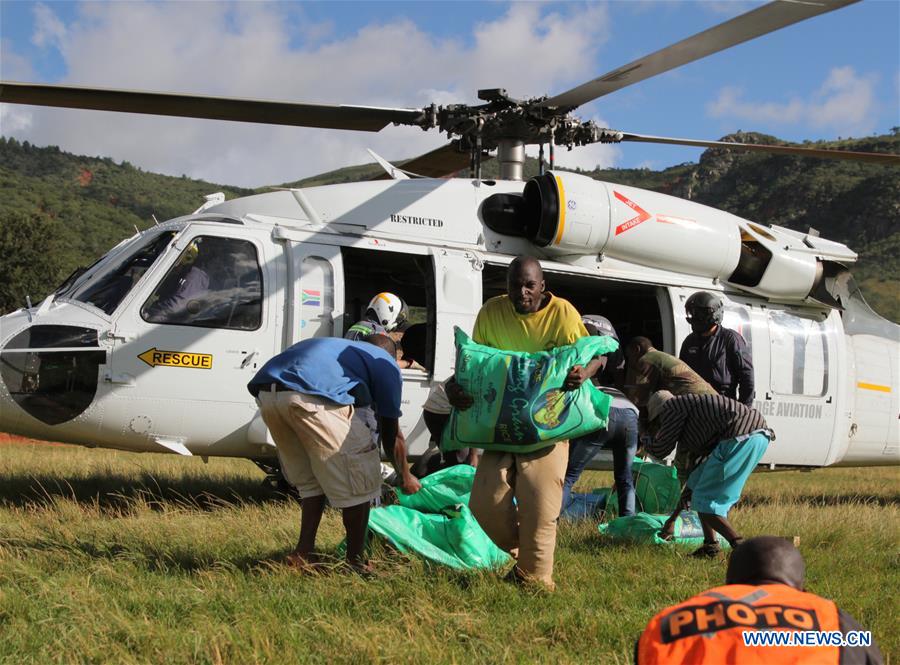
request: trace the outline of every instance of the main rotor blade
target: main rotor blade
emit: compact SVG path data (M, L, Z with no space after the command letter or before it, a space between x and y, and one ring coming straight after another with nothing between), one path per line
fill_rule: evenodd
M779 154L790 154L811 157L869 162L884 165L900 165L900 155L885 153L875 153L809 148L790 146L714 141L651 136L624 132L621 140L626 141L693 146L707 148L728 148L736 150L765 152Z
M541 106L571 109L620 89L760 36L806 19L855 3L860 0L777 0L772 2L621 67L579 86L542 102Z
M468 151L459 152L458 141L455 140L436 149L412 159L397 166L403 171L411 174L434 178L440 178L470 167L470 155ZM381 180L390 178L386 172L372 178L372 180ZM482 153L482 163L494 157L487 153Z
M342 105L324 105L201 96L56 85L14 83L0 81L0 102L9 103L197 118L296 126L378 132L390 123L417 125L423 121L424 115L422 110Z

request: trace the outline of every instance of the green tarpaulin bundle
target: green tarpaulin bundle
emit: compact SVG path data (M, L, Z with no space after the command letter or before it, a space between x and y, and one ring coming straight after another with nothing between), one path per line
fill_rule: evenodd
M421 479L422 490L410 496L397 489L398 504L374 509L370 512L369 529L389 541L397 550L406 553L415 553L431 561L457 569L500 568L511 562L510 556L495 545L480 527L467 506L475 469L468 465L456 465Z
M703 535L701 523L698 514L693 511L683 511L676 520L673 540L669 541L663 539L657 534L671 515L661 514L651 514L641 512L631 516L619 517L607 523L600 524L598 528L601 534L611 538L630 542L667 545L671 544L698 547L703 544ZM729 547L728 542L718 535L719 543L724 547Z
M587 381L576 391L563 391L562 385L570 369L576 365L586 365L595 357L615 350L619 344L614 338L606 336L583 337L573 344L538 353L525 353L504 351L475 343L460 329L455 328L457 355L456 380L474 400L473 406L465 411L452 410L450 420L443 433L441 448L448 451L469 447L482 448L486 450L525 453L534 451L561 440L574 438L606 427L611 398Z
M681 486L674 466L668 466L635 458L633 462L632 473L635 480L636 510L648 513L671 513L677 506L681 491ZM614 489L607 502L607 514L618 514L618 500L617 493Z
M421 488L416 494L407 494L400 489L396 492L399 505L425 513L438 513L445 509L460 504L468 506L472 485L476 471L475 467L465 464L451 466L421 479Z

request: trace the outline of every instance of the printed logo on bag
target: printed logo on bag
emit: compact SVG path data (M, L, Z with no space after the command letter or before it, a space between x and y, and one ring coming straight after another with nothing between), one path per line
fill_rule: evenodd
M571 394L555 388L542 393L532 404L532 419L535 425L544 430L551 430L559 427L566 417L571 401Z

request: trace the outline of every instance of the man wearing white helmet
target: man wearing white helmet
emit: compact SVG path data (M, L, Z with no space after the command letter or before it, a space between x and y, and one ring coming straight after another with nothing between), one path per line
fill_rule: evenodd
M365 313L365 317L350 327L344 337L351 340L362 340L373 334L385 334L396 330L408 321L408 308L405 302L398 295L388 292L381 292L374 296L370 302Z
M375 334L383 335L396 330L408 321L408 308L404 301L394 293L382 292L374 296L369 303L365 313L365 317L350 327L344 336L347 340L363 341ZM381 475L383 480L390 485L397 485L400 481L400 476L388 465L381 463ZM359 413L358 417L362 418L373 432L377 432L377 421L374 413L369 410ZM408 368L409 364L398 359L398 364L401 369ZM392 454L389 443L388 452Z

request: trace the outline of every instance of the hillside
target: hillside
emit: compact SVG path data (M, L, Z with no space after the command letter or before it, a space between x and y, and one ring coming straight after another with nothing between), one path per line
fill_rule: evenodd
M105 159L72 155L53 147L40 148L11 139L0 138L0 254L0 313L22 307L26 294L36 303L78 266L88 265L124 238L153 225L153 215L160 221L189 213L203 204L203 196L221 190L230 198L253 192L194 180L148 173L126 162L118 163Z
M196 210L206 194L222 190L229 199L252 191L188 179L148 173L126 162L67 154L54 147L41 148L0 137L0 250L4 259L0 266L0 313L22 306L26 293L36 302L78 265L86 265L123 238L154 224L151 214L161 221ZM825 237L846 243L862 256L854 271L870 303L883 315L900 322L900 180L895 169L859 163L707 150L697 164L686 163L655 172L647 169L612 169L585 173L596 178L659 191L704 203L764 224L777 224L804 231L812 226ZM376 164L351 167L288 183L284 186L307 186L364 180L381 173ZM891 135L813 144L820 147L900 153L900 130ZM757 142L778 142L774 137L745 133L727 138ZM497 177L497 163L493 160L485 164L484 177ZM537 174L537 161L530 158L525 169L526 178Z

